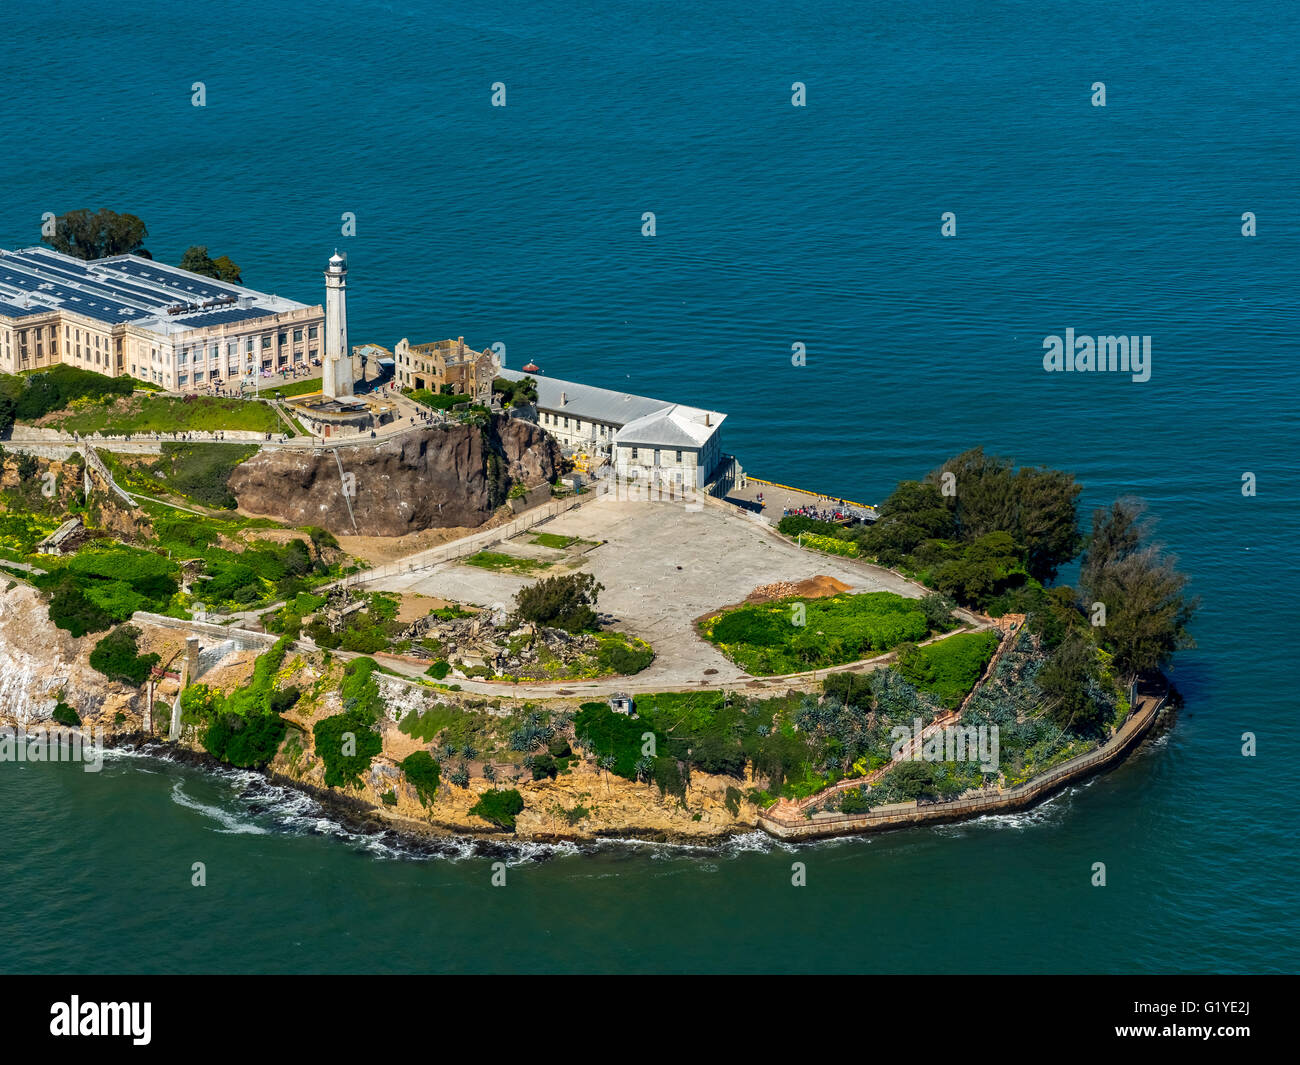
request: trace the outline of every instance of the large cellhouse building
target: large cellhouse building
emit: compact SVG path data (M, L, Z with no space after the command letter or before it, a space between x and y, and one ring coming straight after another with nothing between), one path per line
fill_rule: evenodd
M320 358L324 345L324 309L205 277L131 254L86 262L42 247L0 252L0 372L13 373L65 363L114 377L127 375L174 392L307 365Z

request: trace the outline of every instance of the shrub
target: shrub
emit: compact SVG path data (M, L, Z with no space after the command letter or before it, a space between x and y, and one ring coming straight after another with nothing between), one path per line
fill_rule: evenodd
M158 654L139 655L137 640L141 631L133 625L121 625L96 643L89 656L90 665L108 678L139 686L147 679L153 666L161 660Z
M400 764L407 779L415 789L422 805L427 805L436 795L440 782L441 767L427 751L420 750L413 753L405 758Z
M445 660L440 659L436 661L426 670L426 674L440 681L447 676L451 669L450 664Z
M645 721L634 721L629 716L617 713L604 702L583 703L574 718L574 728L580 744L599 756L610 755L615 759L609 770L629 780L636 780L636 764L642 756L643 733L654 732L657 748L667 746L667 739L658 729L650 727Z
M481 795L475 805L470 808L469 813L484 819L510 831L514 831L517 816L524 808L523 798L516 789L490 790Z
M612 640L602 641L597 658L600 671L621 675L631 675L647 667L654 660L654 651L640 641L636 641L641 646L630 646L620 641Z
M59 700L51 716L56 723L66 727L75 727L81 725L81 719L78 713L69 705Z
M827 522L803 515L788 515L779 520L777 527L780 532L793 538L802 533L811 533L816 535L836 537L842 532L841 527L831 522Z
M323 719L313 726L316 753L325 765L325 785L335 787L355 786L359 784L361 774L369 769L373 757L379 754L382 748L382 737L372 729L373 718L355 709ZM350 735L355 753L345 754L345 744Z
M594 628L598 622L594 608L599 593L603 588L590 573L581 572L568 575L546 578L517 592L518 614L525 620L539 625L556 627L574 633Z
M827 553L848 557L856 557L860 551L857 543L835 537L810 534L806 534L800 540L801 544Z

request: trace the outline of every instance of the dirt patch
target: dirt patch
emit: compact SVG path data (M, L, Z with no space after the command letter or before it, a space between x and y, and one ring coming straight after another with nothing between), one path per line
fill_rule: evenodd
M215 665L200 676L200 682L226 693L245 685L250 681L253 674L255 662L261 651L257 649L237 650L225 656Z
M516 516L507 507L503 507L486 522L480 526L462 527L432 528L396 537L388 537L349 535L338 535L337 539L342 550L375 566L397 561L411 554L457 540L476 532L497 527L506 524Z
M834 578L822 574L796 582L782 581L757 587L746 599L747 604L793 597L814 599L828 597L850 591L850 586Z
M424 617L433 609L443 609L459 605L449 600L415 593L401 593L399 601L399 606L396 620L407 624Z

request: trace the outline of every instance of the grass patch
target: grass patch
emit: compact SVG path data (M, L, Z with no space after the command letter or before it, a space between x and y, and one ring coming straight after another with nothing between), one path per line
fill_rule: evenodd
M298 380L264 387L260 390L271 394L278 393L285 397L290 397L310 394L322 391L322 381L319 377L314 379Z
M890 650L902 643L919 641L929 635L930 626L919 602L886 591L853 595L847 594L806 601L794 598L761 604L749 604L706 618L699 626L701 634L746 671L757 676L792 673L848 663ZM804 624L797 624L802 606Z
M565 550L574 545L597 546L597 542L585 540L575 536L567 536L550 533L539 533L531 540L532 544L558 550Z
M257 401L220 397L197 396L190 399L140 394L106 403L74 401L66 412L50 418L50 426L68 432L74 431L87 435L97 432L121 434L230 430L281 433L286 428L269 405Z
M924 647L910 647L900 650L896 668L914 686L935 695L945 709L955 709L974 686L996 650L999 640L996 632L960 633Z
M520 575L530 575L550 567L552 563L544 561L513 556L498 552L482 551L461 560L464 564L495 571L511 572Z

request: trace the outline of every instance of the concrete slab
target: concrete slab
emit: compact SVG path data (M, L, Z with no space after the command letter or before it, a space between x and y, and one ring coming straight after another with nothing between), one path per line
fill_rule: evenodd
M924 591L888 570L799 549L776 537L762 524L711 506L692 513L679 504L602 499L562 515L540 527L542 531L608 541L571 563L593 574L604 587L599 598L599 610L614 617L613 627L646 639L656 649L656 661L636 677L637 687L731 683L749 677L694 632L693 621L707 612L739 602L760 585L824 575L838 579L857 592L887 591L918 598ZM434 569L377 581L372 587L415 592L484 605L510 604L516 591L533 580L449 562Z

